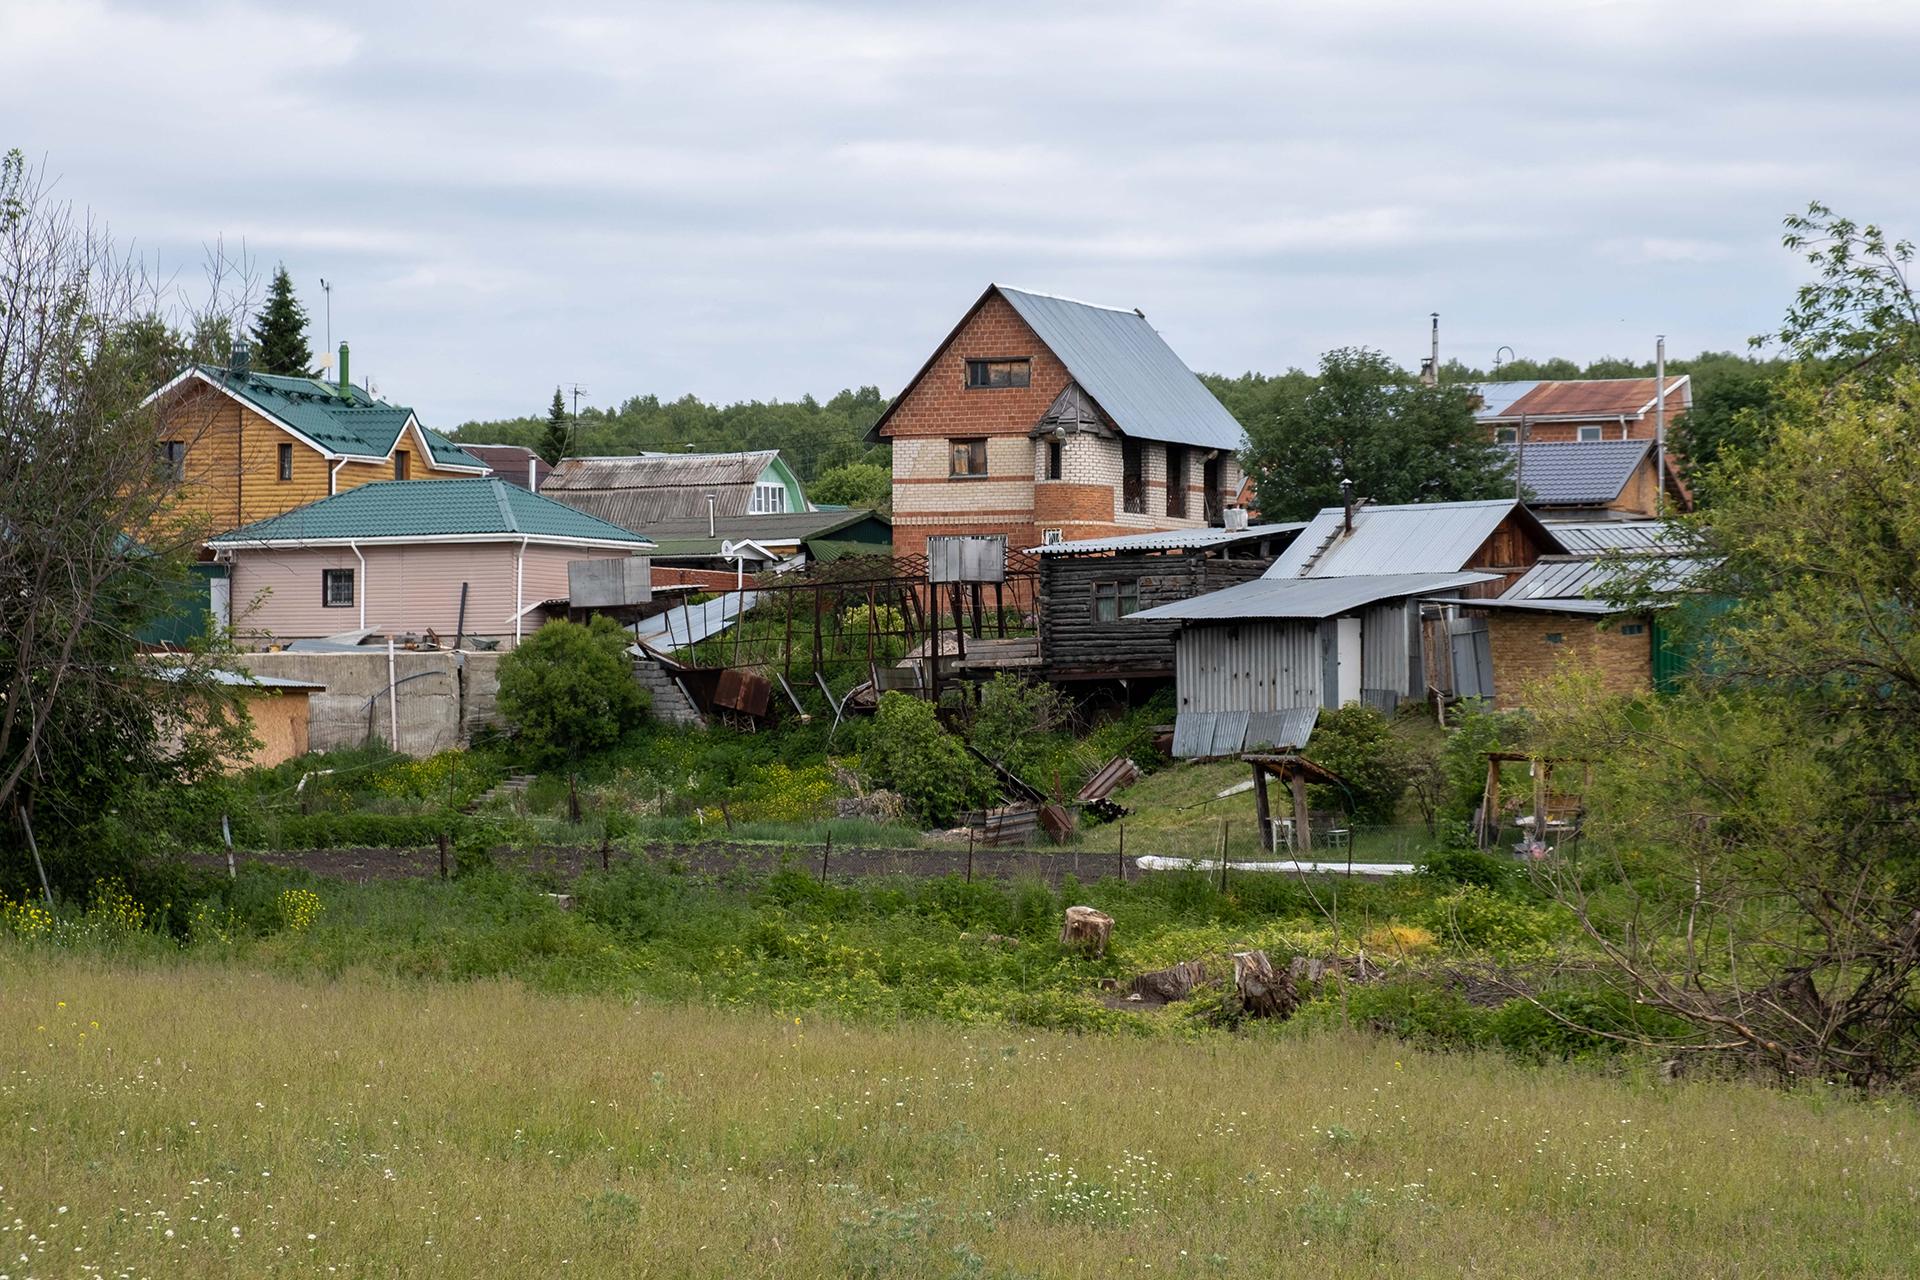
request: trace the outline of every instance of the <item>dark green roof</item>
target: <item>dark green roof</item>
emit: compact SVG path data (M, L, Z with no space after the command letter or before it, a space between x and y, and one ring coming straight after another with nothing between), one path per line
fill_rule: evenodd
M363 388L320 381L316 379L237 371L210 365L198 365L197 372L252 404L258 411L289 426L331 453L376 459L386 458L409 420L418 420L411 409L373 398ZM487 465L442 436L420 426L434 462L439 465L483 468Z
M652 545L649 539L498 479L490 478L388 481L367 484L213 538L208 546L227 547L262 543L368 541L380 539L421 539L498 535L504 538L575 539L624 544L643 551Z

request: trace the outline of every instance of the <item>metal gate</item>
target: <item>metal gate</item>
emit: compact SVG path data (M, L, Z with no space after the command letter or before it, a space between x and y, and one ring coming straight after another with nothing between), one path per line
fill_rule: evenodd
M1494 695L1493 668L1487 618L1450 618L1448 626L1455 687L1453 692L1457 697L1491 699Z

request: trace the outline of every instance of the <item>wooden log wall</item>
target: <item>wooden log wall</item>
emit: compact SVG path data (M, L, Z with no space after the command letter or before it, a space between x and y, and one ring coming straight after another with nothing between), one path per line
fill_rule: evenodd
M1222 559L1216 554L1189 552L1040 557L1039 633L1044 672L1049 680L1140 678L1171 678L1178 624L1120 619L1108 622L1095 620L1094 590L1097 583L1137 582L1140 610L1173 603L1260 577L1272 563L1272 557Z

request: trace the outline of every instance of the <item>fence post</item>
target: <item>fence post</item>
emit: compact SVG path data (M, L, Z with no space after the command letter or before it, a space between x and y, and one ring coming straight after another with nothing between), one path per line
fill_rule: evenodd
M966 868L966 883L971 884L973 878L975 838L975 828L969 825L969 838Z
M831 849L831 843L832 833L830 827L824 842L821 865L820 878L822 885L827 884L828 871Z
M1220 865L1220 876L1219 889L1222 895L1226 894L1227 886L1228 862L1228 820L1223 818L1221 822L1219 851Z
M1119 828L1118 852L1117 857L1119 874L1123 884L1127 883L1125 852L1125 827L1123 822Z
M449 851L449 838L447 833L443 831L437 837L439 868L439 876L443 881L449 878L448 855Z

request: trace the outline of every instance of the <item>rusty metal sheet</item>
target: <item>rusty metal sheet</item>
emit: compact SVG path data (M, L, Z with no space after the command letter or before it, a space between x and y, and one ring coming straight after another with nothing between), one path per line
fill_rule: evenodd
M771 682L763 675L738 669L728 669L720 672L714 700L717 705L757 717L766 716L771 700Z
M1106 798L1115 791L1131 784L1138 779L1139 773L1138 767L1132 759L1124 754L1110 760L1088 779L1076 796L1076 800L1081 803L1089 803Z

